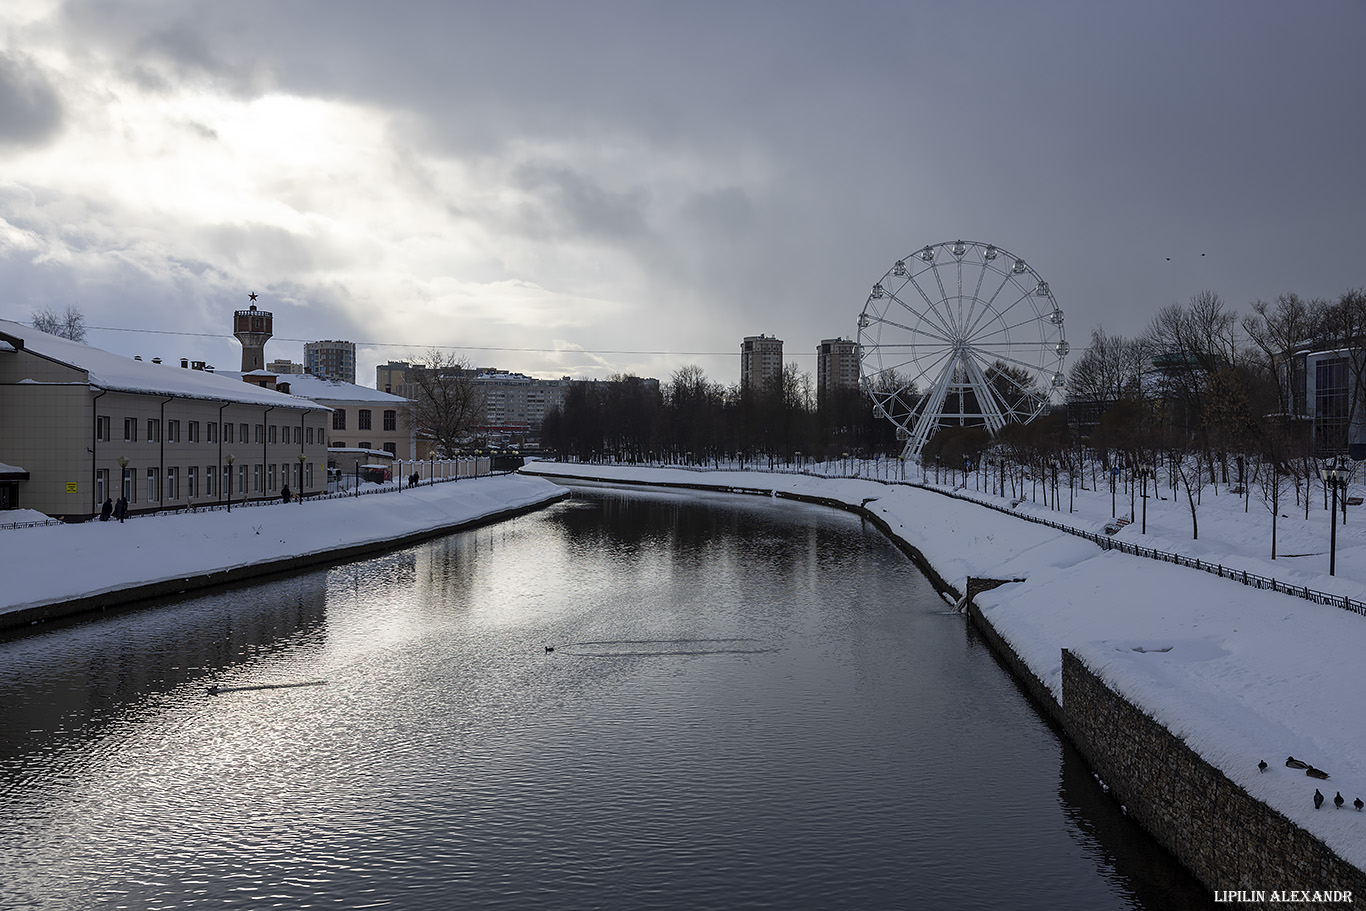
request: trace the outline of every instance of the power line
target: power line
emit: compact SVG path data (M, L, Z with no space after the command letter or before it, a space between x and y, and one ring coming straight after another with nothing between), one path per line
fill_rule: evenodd
M386 342L358 341L353 344L381 348L394 348L485 351L531 353L576 353L606 355L700 356L738 356L741 352L642 350L615 349L561 348L464 345L440 345ZM191 337L212 338L226 340L232 337L224 333L191 332L137 328L94 326L88 326L87 331L113 331ZM272 336L273 341L306 343L316 341L312 339ZM800 356L814 355L816 352L790 352Z

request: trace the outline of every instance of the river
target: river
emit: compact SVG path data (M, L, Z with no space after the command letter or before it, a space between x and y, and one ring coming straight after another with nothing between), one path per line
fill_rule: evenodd
M854 515L759 498L577 487L572 498L540 512L368 560L63 624L0 644L0 908L534 908L832 908L1151 909L1212 907L1212 897L1129 820L973 633L902 554Z

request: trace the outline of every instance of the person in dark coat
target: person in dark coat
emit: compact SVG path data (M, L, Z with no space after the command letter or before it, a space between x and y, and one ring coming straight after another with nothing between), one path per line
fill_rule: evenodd
M128 502L125 496L121 495L114 507L114 515L120 523L124 522L127 515L128 507Z
M282 486L281 494L282 502L285 503L289 503L291 498L291 491L287 484Z
M100 512L100 521L108 521L112 513L114 508L112 499L107 497L102 506Z

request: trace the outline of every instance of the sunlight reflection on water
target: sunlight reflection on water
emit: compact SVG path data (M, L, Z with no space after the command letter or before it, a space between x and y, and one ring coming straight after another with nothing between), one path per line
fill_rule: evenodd
M527 517L348 566L265 582L0 643L0 698L5 706L0 765L0 907L287 907L515 908L900 907L1011 908L1199 907L1208 900L1174 869L1143 872L1128 855L1152 852L1111 806L1087 790L1076 762L971 635L899 553L846 514L730 498L597 493Z

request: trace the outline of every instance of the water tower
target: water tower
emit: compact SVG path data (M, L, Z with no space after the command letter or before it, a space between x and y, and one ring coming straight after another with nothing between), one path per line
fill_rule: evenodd
M237 310L234 314L234 334L243 347L241 372L245 373L265 367L264 346L273 335L273 313L261 310L253 303L248 310ZM258 295L251 292L250 299L254 301Z

